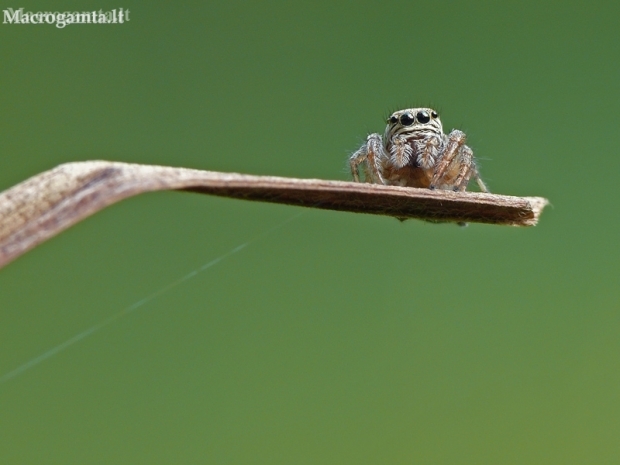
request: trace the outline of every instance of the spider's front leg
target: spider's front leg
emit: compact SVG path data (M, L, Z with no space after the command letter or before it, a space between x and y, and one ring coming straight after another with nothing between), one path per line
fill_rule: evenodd
M436 167L431 183L430 188L433 189L437 187L451 188L455 191L465 191L472 176L475 178L479 187L482 192L488 192L487 188L480 178L474 159L473 152L469 147L465 145L466 139L466 135L461 131L457 130L453 130L449 136L443 152Z
M431 179L430 189L434 189L442 184L450 166L459 153L462 146L463 147L466 141L466 135L461 131L457 130L453 130L449 135L443 151L440 155L439 161L436 166L432 180Z
M467 146L465 145L460 148L458 153L454 159L454 171L458 173L452 184L453 191L465 191L468 185L470 179L475 170L475 166L473 160L473 151Z
M481 192L490 192L482 180L479 175L472 151L468 146L462 146L459 153L455 159L455 163L458 168L458 174L454 182L453 189L456 191L466 191L470 178L473 176L476 181Z
M382 174L383 162L389 158L384 148L383 140L380 134L375 133L368 136L366 143L350 157L349 161L352 175L355 182L360 182L359 170L359 166L363 164L364 173L366 182L384 184L386 184Z

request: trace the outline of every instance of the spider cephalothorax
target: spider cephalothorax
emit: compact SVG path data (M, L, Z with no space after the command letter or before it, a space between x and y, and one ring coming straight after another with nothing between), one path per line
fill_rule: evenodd
M428 108L416 108L396 111L388 118L384 136L376 133L369 135L365 144L349 158L351 169L354 180L360 182L359 169L361 164L366 182L413 187L465 191L472 175L483 192L488 191L479 176L471 149L465 145L466 137L462 131L454 130L448 135L444 134L440 118L435 110Z

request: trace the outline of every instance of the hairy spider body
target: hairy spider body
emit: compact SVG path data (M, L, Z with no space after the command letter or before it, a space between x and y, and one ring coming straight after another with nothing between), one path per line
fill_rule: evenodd
M475 162L472 150L465 144L466 136L462 131L452 130L449 135L444 134L442 124L437 113L429 108L402 109L393 113L388 119L384 137L377 133L370 134L365 144L351 156L349 161L354 180L360 183L360 166L363 171L366 182L389 185L460 191L465 191L470 180L473 176L482 192L488 192L487 188L480 178Z

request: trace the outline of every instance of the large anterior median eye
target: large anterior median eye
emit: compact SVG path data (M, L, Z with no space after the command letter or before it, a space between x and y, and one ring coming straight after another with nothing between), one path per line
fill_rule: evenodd
M415 121L415 119L413 115L409 113L404 113L404 114L400 116L400 123L404 126L408 126L412 125Z
M423 124L428 123L430 120L430 115L425 111L419 111L416 116L419 122Z

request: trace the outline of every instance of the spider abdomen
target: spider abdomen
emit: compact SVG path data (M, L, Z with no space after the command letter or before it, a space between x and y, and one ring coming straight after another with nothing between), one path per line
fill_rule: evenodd
M388 180L390 184L394 185L424 188L429 188L433 177L433 169L427 169L417 166L408 165L402 168L394 169L386 169L385 176L386 180Z

